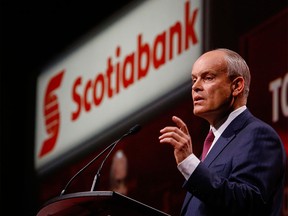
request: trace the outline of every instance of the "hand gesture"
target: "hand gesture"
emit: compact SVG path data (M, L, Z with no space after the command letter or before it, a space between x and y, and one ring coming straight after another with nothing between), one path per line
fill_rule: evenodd
M160 134L159 139L160 143L167 143L174 147L174 156L178 165L181 162L191 154L193 153L192 142L188 129L185 123L179 118L173 115L172 120L177 126L168 126L160 130L161 136Z

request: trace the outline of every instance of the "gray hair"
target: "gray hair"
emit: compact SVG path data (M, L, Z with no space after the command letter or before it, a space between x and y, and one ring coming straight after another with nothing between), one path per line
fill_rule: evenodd
M244 95L248 98L251 79L251 77L250 70L245 60L237 53L231 50L223 48L219 48L215 50L224 52L226 54L224 58L227 64L227 70L228 76L231 80L239 76L243 77L245 85L244 88Z

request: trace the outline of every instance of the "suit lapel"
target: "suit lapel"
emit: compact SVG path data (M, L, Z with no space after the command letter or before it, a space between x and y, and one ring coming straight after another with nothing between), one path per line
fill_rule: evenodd
M253 117L251 113L250 113L248 109L245 110L245 111L235 118L225 130L223 133L216 142L212 149L203 162L205 164L209 167L209 166L215 159L231 141L236 135L241 128L245 125L250 117ZM187 192L183 203L181 211L181 215L184 215L188 207L189 203L193 196L191 193Z
M246 124L247 120L252 114L246 108L246 110L234 119L230 124L224 131L223 133L216 142L215 144L208 154L203 162L208 166L212 163L223 150L231 141L236 135L239 130Z
M213 162L222 151L229 143L235 136L236 135L233 135L227 138L224 138L220 137L215 144L211 150L209 154L208 154L203 162L205 164L208 166Z

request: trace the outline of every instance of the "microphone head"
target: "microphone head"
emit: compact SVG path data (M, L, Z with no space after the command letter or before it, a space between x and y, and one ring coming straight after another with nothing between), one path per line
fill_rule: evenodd
M138 124L137 124L131 128L128 133L130 134L134 134L138 132L141 128L142 127Z

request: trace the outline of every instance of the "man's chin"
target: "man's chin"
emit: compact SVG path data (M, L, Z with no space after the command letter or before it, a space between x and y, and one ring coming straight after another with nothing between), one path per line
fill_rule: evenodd
M204 116L206 112L202 109L200 109L194 108L193 112L195 116L199 116L200 117Z

